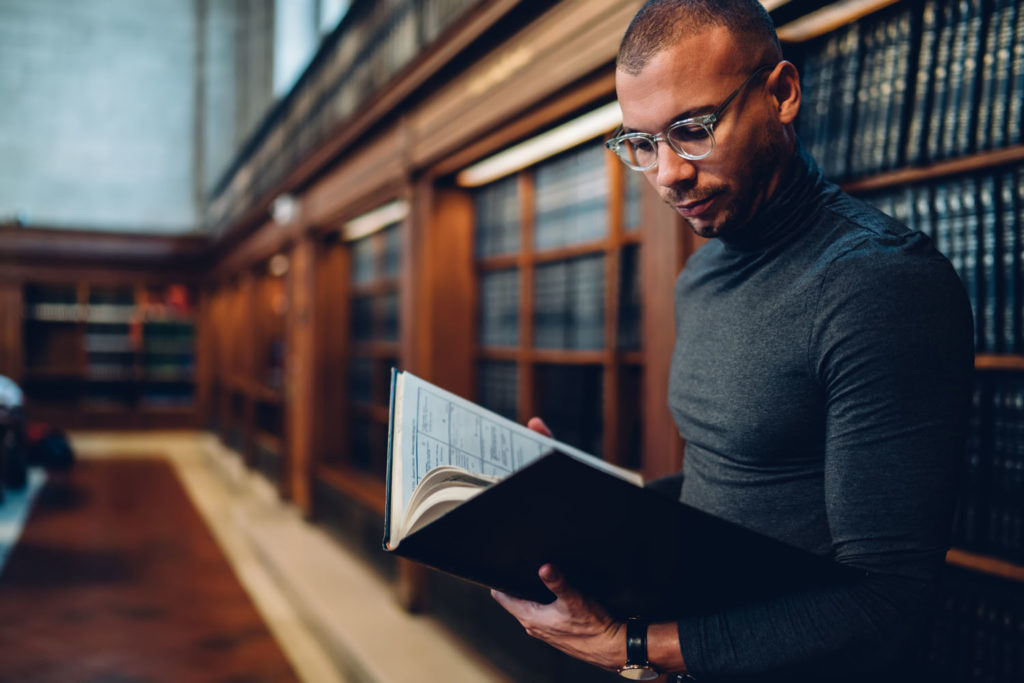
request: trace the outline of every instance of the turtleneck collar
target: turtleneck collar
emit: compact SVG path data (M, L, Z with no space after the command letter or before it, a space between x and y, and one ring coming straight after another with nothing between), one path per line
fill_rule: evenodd
M830 184L825 180L819 167L797 140L793 154L774 192L738 233L719 239L729 251L760 252L785 243L803 232L809 224L808 220L820 206L824 198L823 192Z

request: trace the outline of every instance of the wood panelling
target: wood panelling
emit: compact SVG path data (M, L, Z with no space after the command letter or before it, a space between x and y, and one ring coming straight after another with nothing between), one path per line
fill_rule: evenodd
M612 62L622 35L632 16L642 3L635 0L568 0L557 5L528 27L472 66L466 73L444 86L437 93L409 115L412 163L417 167L428 165L522 113L545 98Z
M302 221L308 225L332 225L378 206L403 190L408 171L405 160L408 153L405 134L401 125L395 125L367 140L365 144L355 146L339 165L328 173L306 192L302 196Z
M90 265L115 261L118 266L159 266L163 272L164 268L198 271L205 267L211 240L208 236L141 234L62 229L28 228L0 224L0 263L7 262L24 266L36 263L51 266L55 264L68 265Z
M473 396L472 350L474 341L475 285L472 255L473 210L469 197L463 191L438 190L434 214L429 224L424 246L427 258L423 259L424 284L429 283L428 315L422 322L422 326L411 332L421 344L429 338L428 365L423 370L425 378L463 396Z
M23 345L21 341L23 308L22 285L16 281L0 280L0 374L8 377L16 382L20 382L24 365L23 350Z
M349 441L347 421L341 418L347 409L347 362L352 351L348 334L350 301L346 294L346 283L349 279L351 252L336 241L320 244L315 275L315 363L317 370L315 389L315 403L310 409L314 415L315 447L321 461L334 460Z
M689 229L673 211L663 204L655 191L645 183L642 197L644 221L644 239L641 255L642 267L644 364L644 418L645 448L643 474L650 478L678 471L682 462L682 444L668 406L668 388L671 359L675 339L674 290L675 281L687 255L694 247L688 238Z
M314 323L316 245L310 237L299 241L291 251L289 278L290 296L287 324L287 350L285 393L286 401L286 431L288 462L285 484L288 496L300 510L308 515L312 510L311 490L313 469L314 417L313 408L316 397L316 345Z

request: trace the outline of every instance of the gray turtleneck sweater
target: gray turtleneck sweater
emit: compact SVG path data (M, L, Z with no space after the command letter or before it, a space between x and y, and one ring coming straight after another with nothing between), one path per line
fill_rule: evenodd
M686 446L681 500L707 512L862 570L863 579L853 584L810 590L775 600L678 622L682 653L695 677L711 680L879 680L910 675L898 667L925 632L929 601L948 543L955 466L964 448L973 358L972 317L965 291L951 266L925 235L910 230L823 180L814 162L799 149L780 188L737 237L709 242L691 257L676 283L676 339L668 399Z

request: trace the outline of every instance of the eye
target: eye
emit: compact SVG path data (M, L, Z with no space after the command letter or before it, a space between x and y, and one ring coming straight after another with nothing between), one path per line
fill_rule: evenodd
M648 154L654 152L654 146L649 139L642 137L632 137L626 139L625 143L633 154Z
M685 123L681 123L673 127L669 132L669 136L675 141L683 143L701 141L706 140L709 136L709 132L707 128L701 124L690 122Z

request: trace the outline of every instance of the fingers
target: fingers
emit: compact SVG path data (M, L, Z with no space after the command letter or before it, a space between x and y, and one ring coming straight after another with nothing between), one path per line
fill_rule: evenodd
M556 599L561 600L569 607L574 607L582 600L582 596L565 580L563 575L553 564L543 564L538 571L538 575L547 588L555 595Z
M553 438L553 434L551 431L540 417L532 417L527 424L528 428L545 436Z
M514 597L496 589L491 589L491 594L494 599L508 611L514 614L520 614L528 610L536 608L539 604L531 601Z

